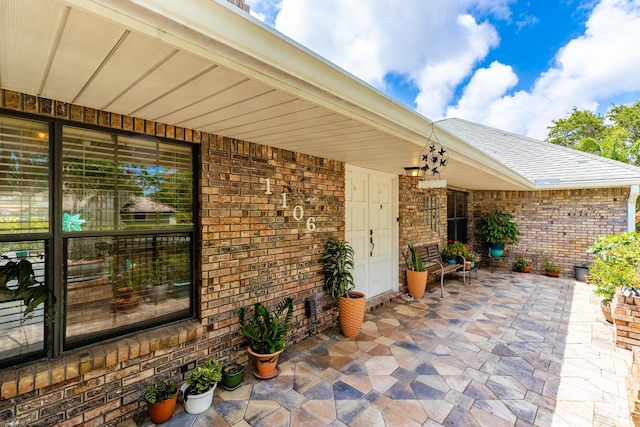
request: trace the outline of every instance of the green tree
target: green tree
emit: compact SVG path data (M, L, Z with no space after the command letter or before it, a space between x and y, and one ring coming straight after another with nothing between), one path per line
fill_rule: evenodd
M546 139L549 142L582 151L623 162L640 166L640 99L631 105L613 105L604 116L587 110L579 110L574 107L569 117L552 121L553 125L549 127L549 133Z

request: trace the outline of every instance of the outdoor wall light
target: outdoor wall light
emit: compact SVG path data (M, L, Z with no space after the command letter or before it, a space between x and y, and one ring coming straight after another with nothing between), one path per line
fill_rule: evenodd
M420 177L424 176L424 170L417 166L415 167L406 167L404 168L406 172L407 176L414 177Z

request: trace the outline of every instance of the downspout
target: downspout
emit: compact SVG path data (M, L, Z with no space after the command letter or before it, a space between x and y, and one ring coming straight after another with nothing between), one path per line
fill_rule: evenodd
M638 197L640 193L640 185L636 184L630 186L630 192L627 209L628 209L627 221L628 227L627 231L631 232L636 230L636 220L635 222L636 214L636 202Z

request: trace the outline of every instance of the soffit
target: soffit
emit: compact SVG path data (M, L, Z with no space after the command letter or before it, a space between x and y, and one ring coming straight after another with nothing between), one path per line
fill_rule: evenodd
M177 10L174 1L72 0L61 2L46 0L11 0L0 3L0 87L29 94L216 134L340 161L357 166L395 174L404 174L403 167L416 165L432 129L429 121L309 51L267 28L225 1L183 0ZM532 183L488 156L436 127L439 140L449 148L449 164L442 176L452 185L472 189L530 189ZM211 28L200 28L200 19L209 20ZM250 49L242 44L244 37L254 42ZM158 4L166 9L154 9Z

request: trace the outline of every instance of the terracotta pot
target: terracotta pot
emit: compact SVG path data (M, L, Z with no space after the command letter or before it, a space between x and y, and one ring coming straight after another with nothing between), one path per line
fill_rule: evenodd
M547 275L550 277L559 277L559 271L551 270L547 270Z
M117 295L119 299L128 299L132 298L133 292L133 287L123 287L117 289Z
M153 404L147 402L148 413L150 418L152 422L156 424L160 424L164 423L170 419L172 415L176 405L177 395L172 398Z
M249 346L248 351L255 359L255 367L254 376L260 379L270 379L275 377L279 374L279 370L276 370L279 356L284 350L281 350L275 353L269 354L263 354L255 353Z
M524 267L523 272L526 273L531 273L532 267L527 265L527 266Z
M611 310L611 300L602 299L600 304L601 310L605 318L608 323L613 323L612 315Z
M470 271L472 269L472 265L473 263L469 261L466 261L465 264L465 270Z
M421 299L424 295L426 288L427 281L428 277L428 271L421 272L410 270L406 270L407 285L409 292L413 297L415 299Z
M351 298L342 297L338 298L339 319L343 335L346 337L351 338L355 337L359 334L364 319L364 315L366 307L366 296L362 293L354 291L350 293Z

